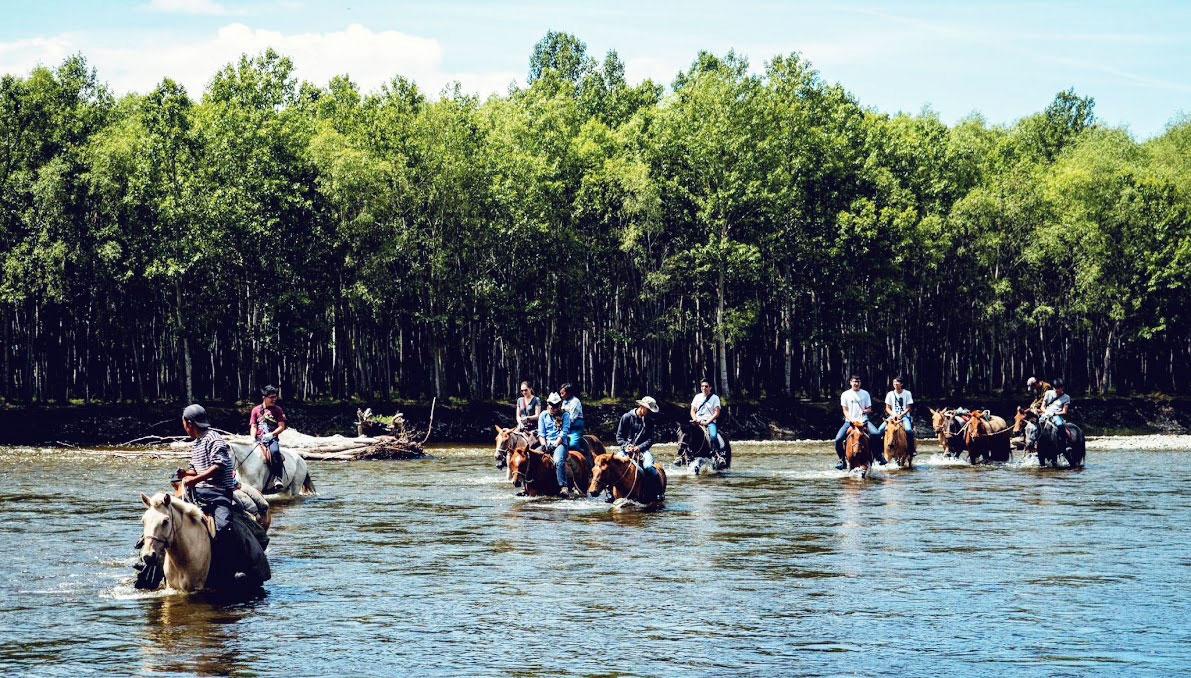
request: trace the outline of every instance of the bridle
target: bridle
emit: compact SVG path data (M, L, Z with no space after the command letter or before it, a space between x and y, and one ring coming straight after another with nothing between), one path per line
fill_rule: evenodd
M168 519L170 522L170 534L168 540L164 539L155 535L144 535L145 539L158 542L162 544L163 549L167 549L173 545L176 541L178 527L174 509L171 502L171 505L165 507Z
M635 470L636 463L633 460L629 459L624 468L619 479L614 483L603 486L597 485L596 495L600 493L607 487L616 487L623 483L631 468ZM625 497L630 499L636 487L641 474L637 473L629 490Z

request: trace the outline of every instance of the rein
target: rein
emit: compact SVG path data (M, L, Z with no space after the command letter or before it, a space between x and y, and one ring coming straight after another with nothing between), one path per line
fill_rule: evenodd
M168 540L163 539L154 535L144 535L148 540L160 542L165 550L169 548L176 542L177 531L178 529L174 508L172 505L166 507L170 521L170 535Z

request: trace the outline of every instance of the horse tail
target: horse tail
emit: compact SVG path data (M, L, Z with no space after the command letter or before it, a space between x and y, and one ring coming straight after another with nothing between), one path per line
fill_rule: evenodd
M302 494L316 494L317 492L313 483L309 470L308 469L302 484Z

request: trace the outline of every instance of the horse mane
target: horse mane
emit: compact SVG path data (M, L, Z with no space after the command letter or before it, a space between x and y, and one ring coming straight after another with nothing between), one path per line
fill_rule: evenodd
M170 506L176 507L182 513L186 516L200 522L202 521L204 515L201 509L196 505L169 494L170 498ZM154 507L162 507L164 504L164 499L167 495L163 492L159 492L150 500Z

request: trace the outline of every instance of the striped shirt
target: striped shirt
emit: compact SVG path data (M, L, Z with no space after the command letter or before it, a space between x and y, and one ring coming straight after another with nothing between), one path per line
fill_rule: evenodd
M193 442L191 453L191 467L200 475L213 465L217 465L221 468L210 479L200 482L198 486L221 490L231 491L235 488L234 467L229 446L218 432L209 430Z

